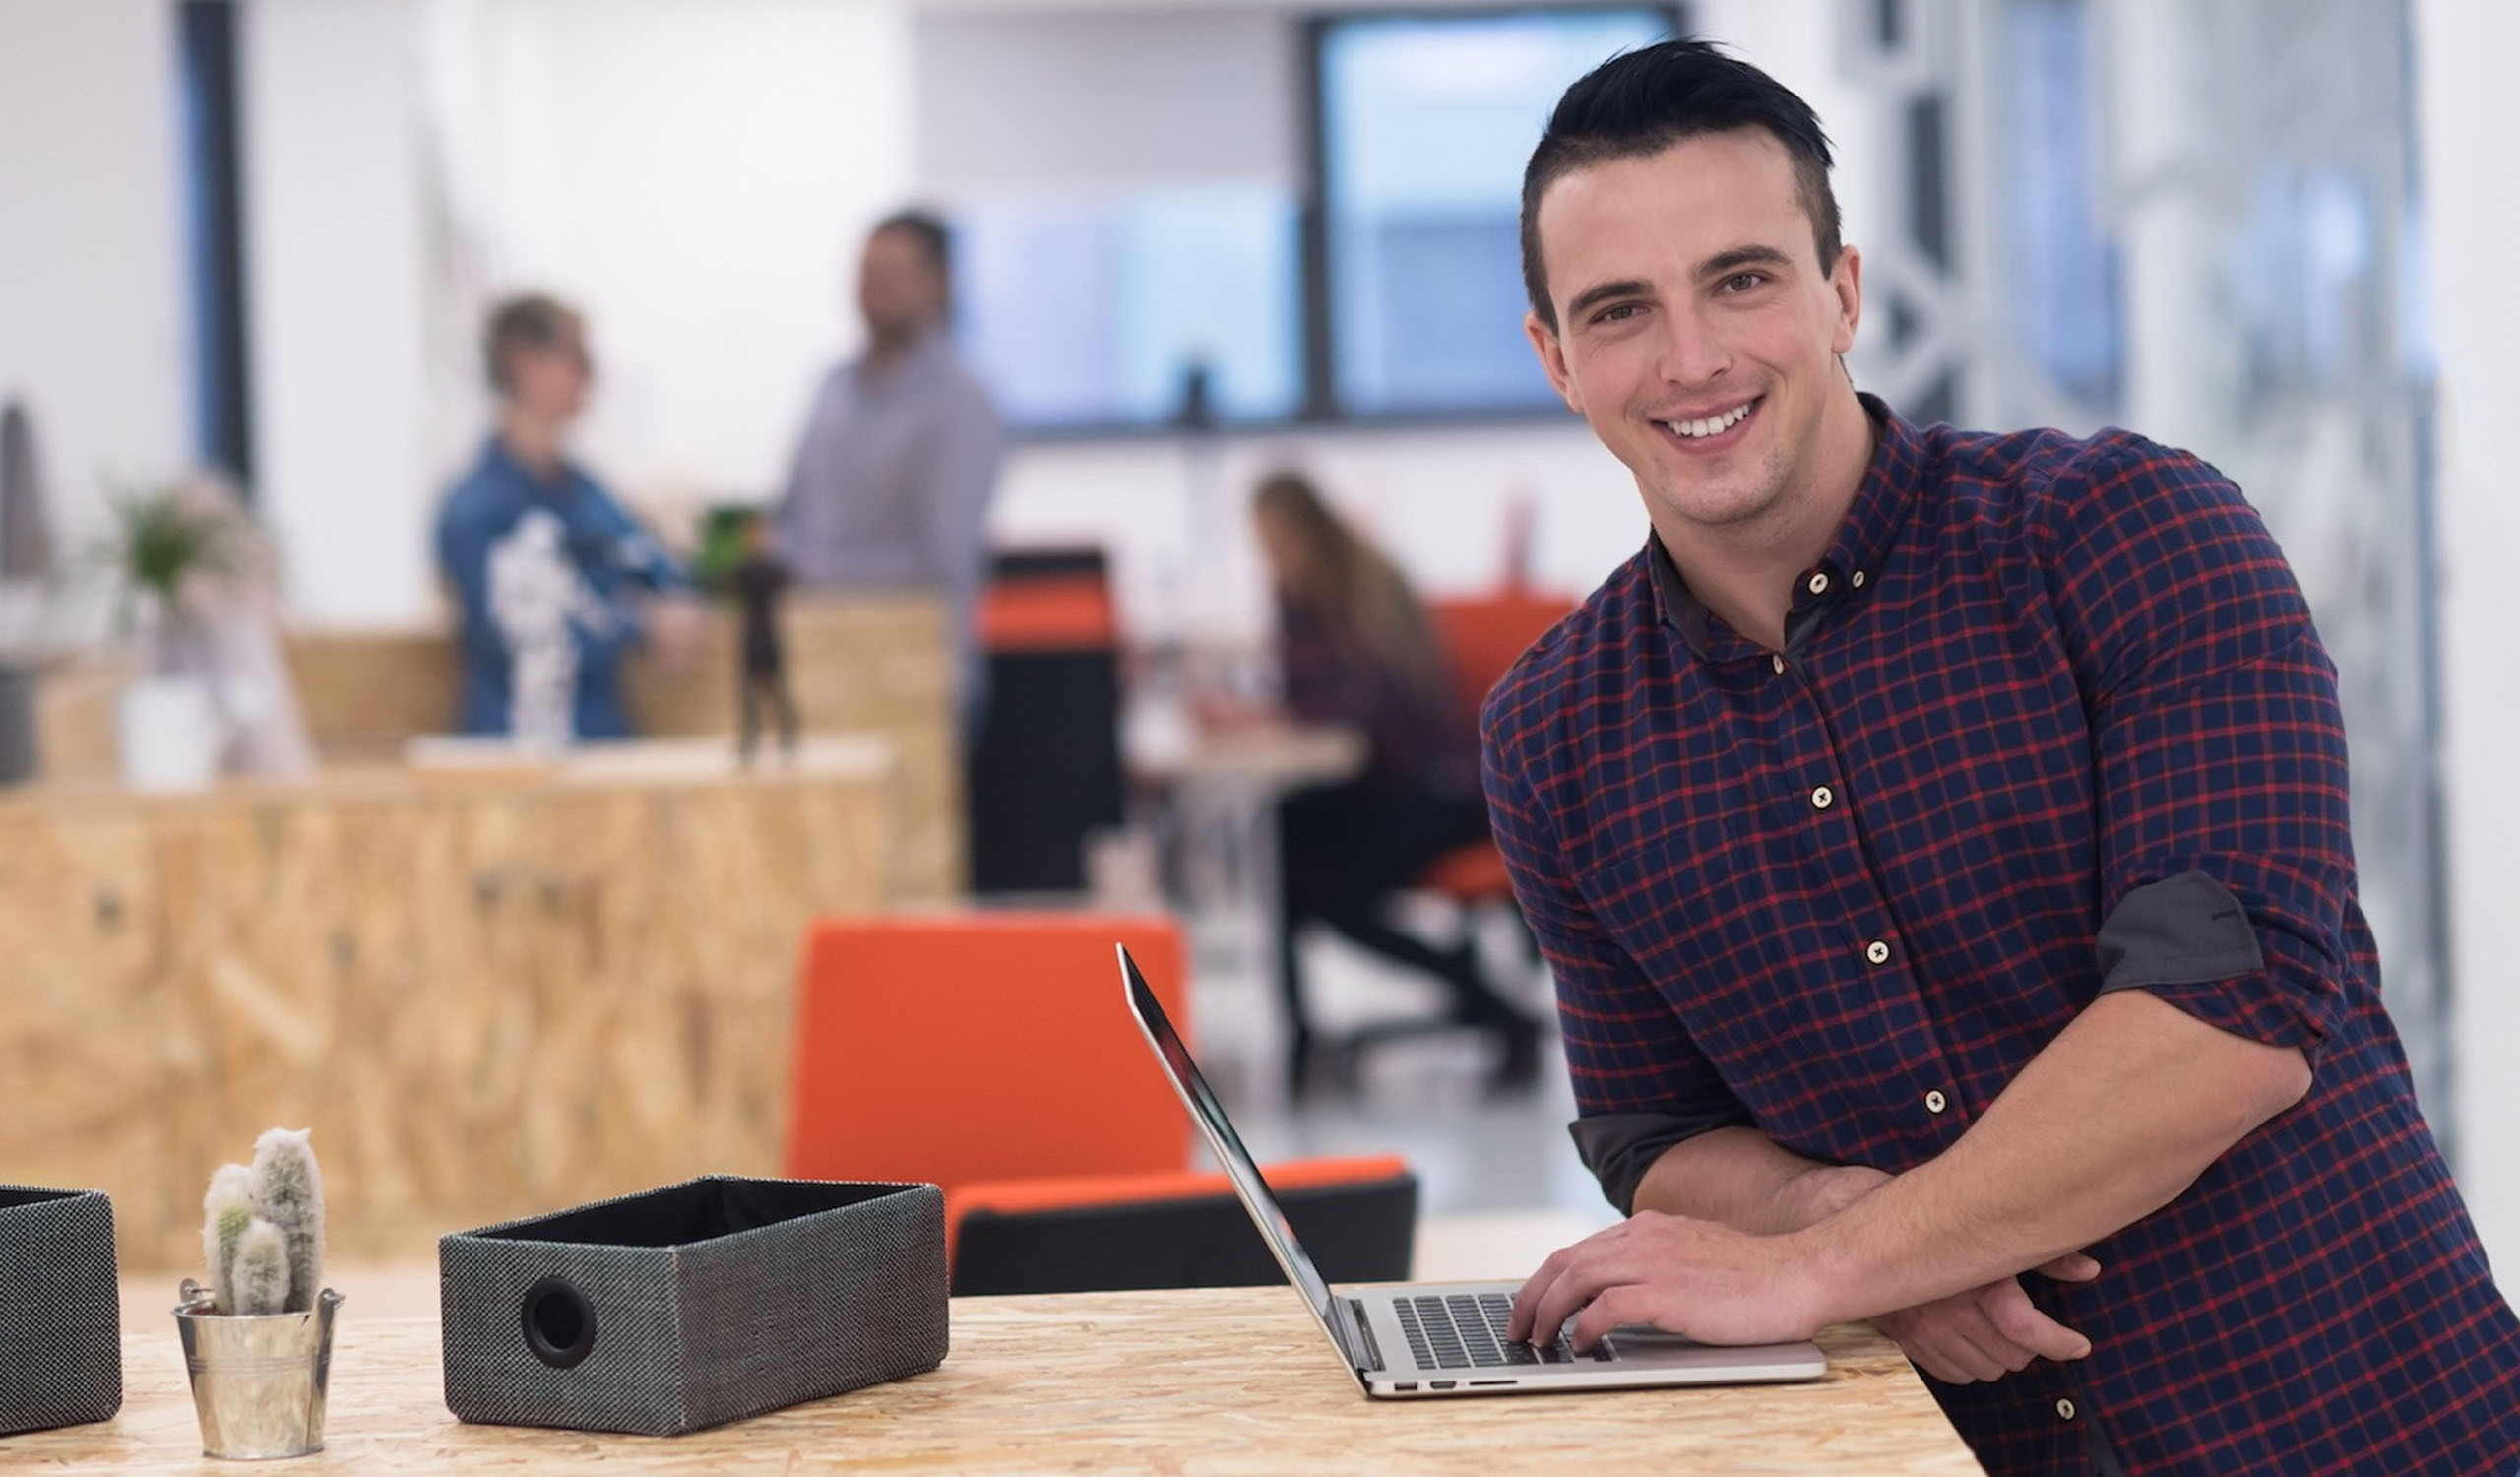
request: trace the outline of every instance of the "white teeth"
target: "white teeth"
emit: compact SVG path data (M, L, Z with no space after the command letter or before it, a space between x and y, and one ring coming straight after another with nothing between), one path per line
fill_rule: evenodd
M1675 420L1663 423L1674 433L1689 438L1703 438L1730 428L1747 417L1756 402L1746 403L1720 417L1688 420Z

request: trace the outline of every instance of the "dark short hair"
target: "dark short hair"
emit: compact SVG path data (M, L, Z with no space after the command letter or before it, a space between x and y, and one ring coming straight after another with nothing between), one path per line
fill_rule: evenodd
M512 350L522 347L552 349L560 347L572 331L583 331L583 314L555 297L536 292L514 295L501 300L488 315L482 341L485 376L491 389L504 396L513 390L506 362Z
M869 239L890 232L900 232L912 238L931 265L943 276L951 280L953 244L951 228L940 216L924 210L910 209L898 212L883 219L869 232Z
M1521 250L1525 284L1533 312L1553 329L1556 321L1539 236L1538 212L1546 190L1566 173L1615 161L1651 156L1686 139L1749 128L1763 129L1787 151L1796 170L1798 195L1812 225L1819 263L1824 272L1833 270L1840 250L1840 217L1829 179L1831 145L1808 103L1766 74L1701 40L1670 40L1611 58L1572 85L1562 96L1526 167L1521 202Z

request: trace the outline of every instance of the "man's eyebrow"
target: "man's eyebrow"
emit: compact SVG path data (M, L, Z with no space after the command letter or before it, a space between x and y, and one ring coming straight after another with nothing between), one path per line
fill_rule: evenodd
M1709 258L1698 267L1694 275L1701 281L1730 275L1745 267L1758 266L1782 267L1791 265L1791 259L1786 252L1772 246L1758 245L1743 245L1728 249Z
M1621 297L1653 295L1651 286L1642 280L1624 280L1599 284L1578 294L1569 304L1568 313L1569 318L1580 317L1590 308L1607 300Z

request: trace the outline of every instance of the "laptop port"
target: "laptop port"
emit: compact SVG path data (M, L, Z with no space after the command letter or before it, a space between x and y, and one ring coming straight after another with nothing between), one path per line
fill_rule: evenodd
M1429 1381L1426 1387L1430 1390L1449 1390L1455 1387L1457 1381L1449 1380Z
M1395 1382L1394 1390L1404 1392L1415 1392L1419 1388L1417 1381Z

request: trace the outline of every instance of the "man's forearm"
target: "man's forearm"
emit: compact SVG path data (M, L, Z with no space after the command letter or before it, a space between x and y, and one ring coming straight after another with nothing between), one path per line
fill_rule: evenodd
M2231 1036L2139 990L2104 995L2037 1057L1952 1148L1796 1236L1795 1256L1815 1278L1824 1319L1858 1318L1918 1305L2040 1265L2113 1233L2170 1202L2236 1142L2307 1092L2310 1072L2302 1054Z
M1885 1178L1876 1171L1826 1165L1787 1150L1755 1127L1728 1126L1697 1134L1666 1150L1647 1171L1634 1195L1633 1208L1716 1221L1752 1234L1775 1235L1801 1230L1837 1211Z

